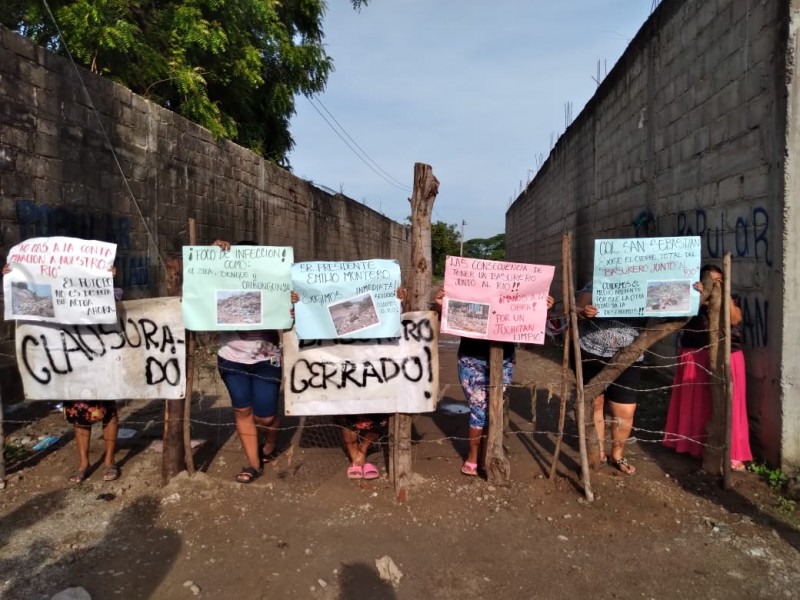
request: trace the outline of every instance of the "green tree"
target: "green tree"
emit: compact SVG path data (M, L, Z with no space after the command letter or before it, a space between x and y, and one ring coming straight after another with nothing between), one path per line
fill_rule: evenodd
M326 7L325 0L50 0L46 6L41 0L1 0L0 5L0 24L27 36L56 53L65 54L67 49L58 34L59 29L75 61L97 73L114 79L133 90L207 128L217 136L231 139L286 167L287 156L293 145L288 123L295 110L296 94L310 95L323 90L333 65L323 46L322 21ZM367 4L367 0L350 0L356 10ZM58 25L57 29L47 9L49 4Z
M451 255L459 256L460 247L460 237L456 225L444 223L441 220L431 224L431 236L433 271L433 275L441 277L444 273L446 256Z
M505 233L501 233L489 238L476 238L465 241L464 246L464 255L469 257L492 260L503 260L505 257Z

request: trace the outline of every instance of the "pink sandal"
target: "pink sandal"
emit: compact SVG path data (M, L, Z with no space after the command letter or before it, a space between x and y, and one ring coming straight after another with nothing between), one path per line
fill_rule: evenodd
M365 463L362 468L363 478L366 480L372 480L378 478L380 474L376 466L369 463Z
M361 466L353 464L347 469L347 479L362 479L364 476L364 468Z
M468 462L464 462L461 469L461 473L468 476L477 476L478 472L478 467L477 463Z

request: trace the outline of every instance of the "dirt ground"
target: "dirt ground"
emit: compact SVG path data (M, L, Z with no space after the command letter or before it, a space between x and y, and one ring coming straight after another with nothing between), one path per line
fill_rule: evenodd
M59 413L49 412L47 403L16 406L6 413L6 430L12 447L49 435L64 435L56 446L34 453L11 452L7 488L0 492L0 597L10 599L48 599L65 588L81 585L95 599L276 598L342 599L597 598L797 598L800 594L800 537L797 514L777 511L779 496L755 473L734 474L734 490L723 491L716 479L699 470L699 461L674 454L654 442L658 434L638 431L626 454L639 470L628 477L605 465L592 475L595 502L585 502L579 482L574 419L569 418L558 474L548 481L559 405L557 396L549 399L546 384L557 385L561 369L557 348L520 351L512 394L508 435L512 481L509 487L494 487L484 479L461 476L459 469L465 452L466 416L441 410L414 419L414 468L420 479L407 501L399 504L385 474L385 447L371 455L384 476L372 482L348 482L338 431L327 419L284 420L280 456L252 485L233 481L244 459L232 425L232 411L208 360L202 367L192 408L194 438L205 440L194 456L199 471L191 478L184 474L161 486L161 455L149 446L161 436L162 403L129 403L121 409L122 427L137 433L119 443L120 480L105 484L98 469L80 487L67 484L66 476L76 465L75 443ZM455 342L448 338L439 345L445 401L464 402L455 373ZM666 395L653 392L641 402L636 425L655 432L664 424ZM377 562L394 565L394 584L380 577ZM91 459L101 463L100 440L94 438Z

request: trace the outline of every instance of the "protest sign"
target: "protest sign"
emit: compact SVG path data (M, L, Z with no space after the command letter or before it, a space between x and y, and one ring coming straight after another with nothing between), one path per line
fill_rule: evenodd
M473 338L512 342L540 344L544 342L547 313L547 298L554 273L554 266L496 261L448 256L446 260L444 288L445 292L442 321L442 332Z
M217 246L183 246L183 315L186 328L194 331L284 329L292 327L291 308L291 267L293 260L293 249L289 247L234 245L226 252Z
M114 263L116 244L68 237L43 237L29 239L11 248L7 258L11 271L3 277L3 289L5 301L4 319L9 320L13 319L70 324L113 323L117 320L115 304L113 278L110 271Z
M659 317L696 315L699 307L700 294L692 288L693 283L698 281L701 263L701 239L697 236L680 237L605 239L595 241L592 304L598 308L598 317L627 317L650 316Z
M118 320L115 324L72 325L26 322L16 323L16 354L26 400L105 400L128 399L177 399L185 396L185 334L181 316L180 298L173 297L120 302L118 306Z
M435 312L406 312L401 318L401 334L399 338L377 339L299 340L293 330L283 333L285 411L286 415L327 415L381 413L417 413L434 411L438 397L438 379L439 375L437 321Z
M293 289L298 293L300 300L295 306L296 332L300 339L366 338L399 337L401 309L396 290L400 285L401 277L399 263L394 260L375 259L371 260L335 262L301 262L292 266Z

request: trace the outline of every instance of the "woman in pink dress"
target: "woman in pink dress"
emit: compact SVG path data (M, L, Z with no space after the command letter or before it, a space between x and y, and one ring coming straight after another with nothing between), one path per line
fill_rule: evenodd
M706 436L706 428L712 412L710 388L708 299L701 300L701 307L697 316L693 317L681 331L679 361L674 378L672 394L668 411L663 444L681 453L687 453L695 457L702 457ZM749 430L746 403L745 365L742 349L740 327L742 320L742 312L731 299L730 315L731 323L731 373L733 393L731 439L731 457L732 469L740 471L745 470L745 462L753 460L749 442ZM717 266L707 265L701 269L701 276L709 272L715 285L723 283L723 273ZM695 288L702 293L702 284L696 283Z

